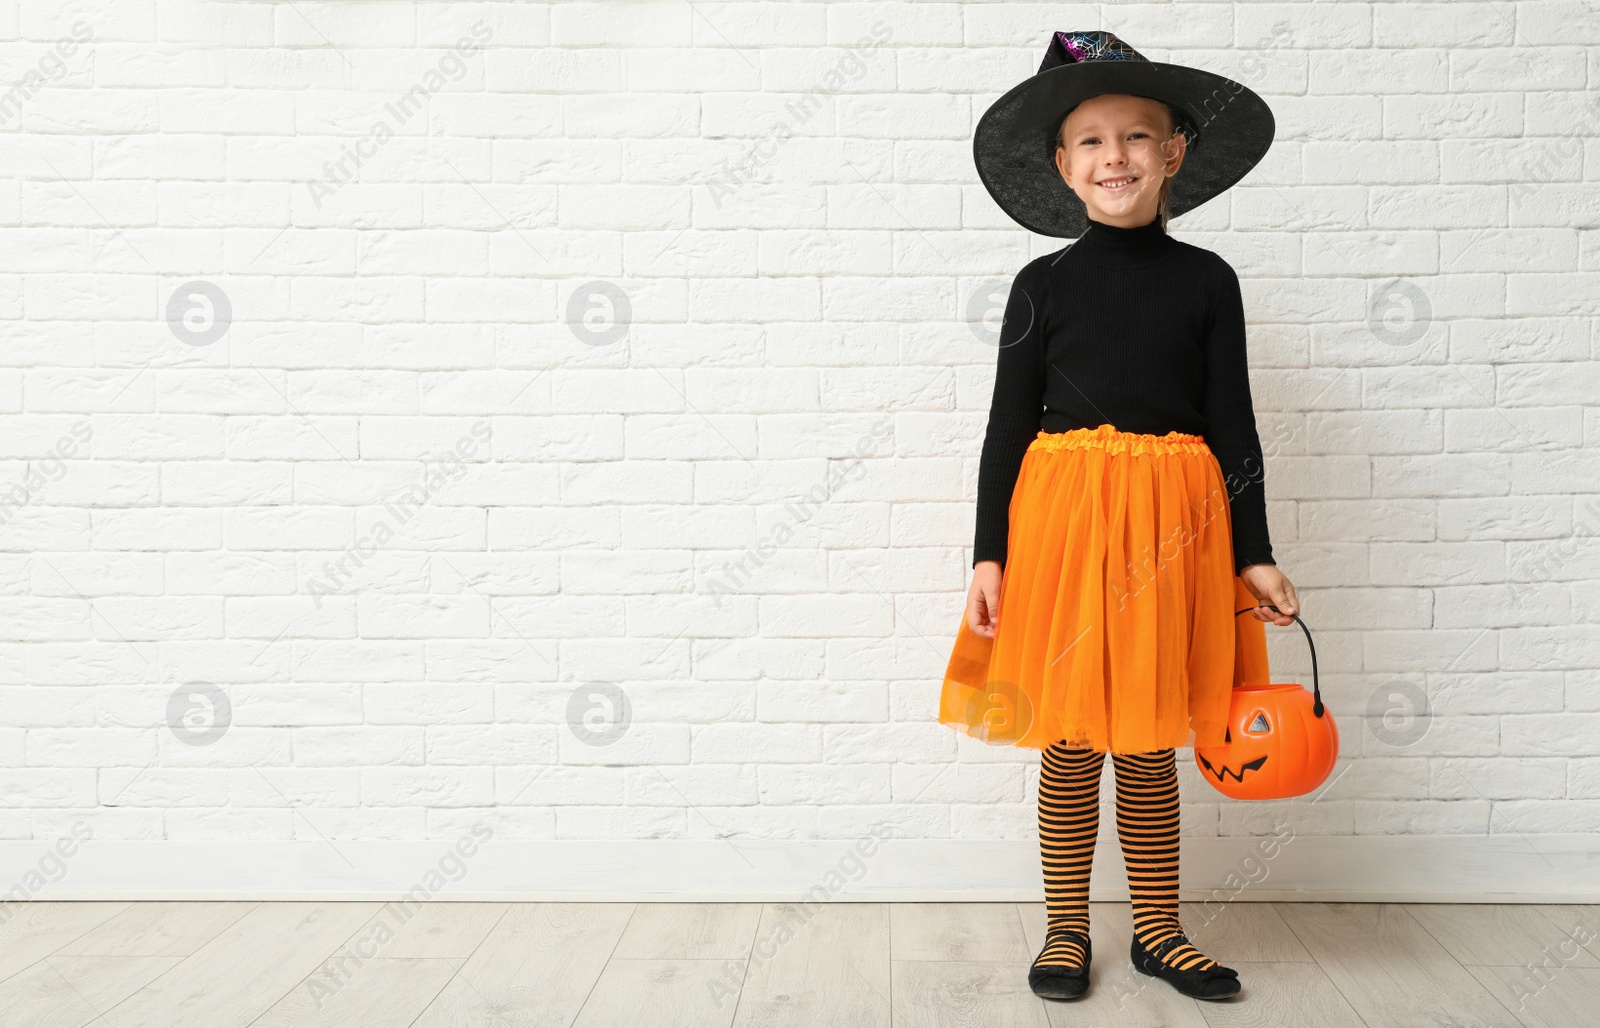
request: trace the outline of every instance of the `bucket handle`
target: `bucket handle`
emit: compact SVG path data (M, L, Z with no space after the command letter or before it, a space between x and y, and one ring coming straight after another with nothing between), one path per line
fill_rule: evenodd
M1310 631L1298 614L1288 614L1293 620L1299 624L1305 634L1310 651L1313 675L1313 682L1314 700L1313 711L1316 717L1321 718L1324 713L1324 706L1320 697L1320 688L1314 644ZM1278 608L1270 604L1260 604L1259 606L1281 613ZM1236 616L1258 608L1252 607L1236 611Z

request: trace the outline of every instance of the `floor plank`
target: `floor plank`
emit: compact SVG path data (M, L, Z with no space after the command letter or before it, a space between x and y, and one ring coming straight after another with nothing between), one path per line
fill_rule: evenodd
M1516 966L1542 961L1549 955L1565 953L1562 963L1568 966L1600 967L1600 960L1532 905L1494 904L1406 904L1402 906L1462 965Z
M4 908L12 916L0 926L0 981L6 980L87 933L129 907L127 902L26 902Z
M893 960L894 1028L945 1028L952 1025L967 1028L1050 1028L1051 1020L1044 1001L1034 995L1026 982L1026 965L1032 961L1029 956L1020 972L1016 962Z
M733 1023L737 1004L724 1001L712 986L721 973L718 960L619 959L614 958L609 961L572 1028L612 1028L616 1026L681 1025L696 1028L726 1028Z
M242 918L259 904L255 902L152 902L132 903L124 910L57 950L57 954L96 956L188 956Z
M1434 1028L1447 1023L1499 1028L1519 1025L1518 1020L1400 905L1369 903L1273 904L1368 1028Z
M219 935L179 962L176 966L105 1013L105 1019L116 1028L169 1028L178 1023L204 1025L208 1028L243 1028L268 1010L316 970L373 915L380 903L261 903Z
M1537 974L1522 968L1474 965L1466 969L1528 1028L1570 1028L1574 1026L1595 1024L1600 1010L1600 969L1585 967L1548 968Z
M102 1014L176 965L183 958L174 956L56 956L42 959L0 984L0 1010L5 1011L5 1023L38 1028L79 1028L100 1018Z
M637 905L630 903L539 903L506 905L506 912L467 961L416 1021L413 1028L567 1028L579 1016Z
M1179 905L1183 926L1201 950L1240 971L1243 990L1224 1002L1195 1001L1130 966L1131 910L1126 902L1090 904L1094 959L1089 995L1072 1002L1042 1001L1027 988L1027 967L1044 942L1044 903L498 903L435 901L419 904L262 902L43 902L15 905L0 931L0 1022L39 1028L324 1028L598 1028L602 1026L744 1028L848 1024L855 1028L1103 1025L1107 1028L1438 1028L1562 1028L1591 1022L1600 1006L1600 906L1584 904L1265 903L1223 897Z
M462 962L472 955L506 913L506 904L430 901L407 908L395 903L386 903L357 934L357 938L377 936L380 955L386 959L455 959ZM392 938L381 937L382 930L393 932Z
M413 1023L450 981L464 961L457 959L377 957L367 962L340 987L296 988L251 1024L250 1028L405 1028Z
M890 905L891 958L898 961L950 961L1030 964L1036 953L1031 950L1015 903L916 903Z
M1197 1004L1208 1028L1360 1028L1362 1020L1322 969L1315 962L1299 961L1266 962L1258 961L1233 961L1228 964L1238 971L1241 982L1241 992L1226 1001L1201 1001Z
M1590 955L1600 957L1600 905L1588 904L1541 904L1530 907L1584 947Z
M613 959L702 960L721 959L743 961L748 957L761 910L759 903L651 903L638 905L613 955Z
M888 905L879 903L818 902L811 904L771 904L764 906L733 1024L742 1028L809 1028L816 1025L850 1025L854 1028L890 1028L892 993Z

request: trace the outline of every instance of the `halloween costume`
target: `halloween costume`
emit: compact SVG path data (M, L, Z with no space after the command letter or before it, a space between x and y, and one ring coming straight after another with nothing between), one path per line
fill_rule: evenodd
M1002 561L1001 631L991 640L975 634L961 617L941 702L941 721L988 740L1040 749L1061 738L1073 745L1133 753L1186 744L1192 726L1197 745L1221 745L1233 685L1265 680L1265 626L1232 613L1257 602L1235 573L1251 563L1271 562L1260 449L1248 381L1244 319L1237 276L1217 254L1171 239L1154 220L1141 228L1119 228L1095 222L1073 247L1033 260L1018 274L1008 301L979 476L974 561Z
M989 424L981 456L974 561L1006 560L1007 510L1023 454L1040 429L1051 434L1108 423L1125 432L1160 434L1173 431L1203 436L1217 458L1229 489L1235 571L1251 564L1273 562L1265 506L1262 452L1257 434L1246 359L1246 328L1239 278L1221 256L1170 237L1156 219L1141 227L1117 227L1090 220L1088 230L1071 246L1029 262L1015 277L1002 331Z
M1233 686L1268 679L1264 625L1233 612L1259 604L1236 574L1249 564L1273 562L1265 514L1261 451L1250 397L1239 281L1222 257L1168 237L1159 219L1128 229L1095 222L1055 167L1056 131L1074 105L1104 92L1145 96L1168 103L1190 147L1168 195L1171 215L1190 210L1233 185L1265 154L1274 125L1265 103L1248 88L1212 73L1149 61L1108 32L1056 32L1038 71L988 108L974 133L974 155L984 187L1008 215L1036 233L1080 237L1073 246L1030 262L1015 278L1007 306L980 474L974 561L999 560L1004 568L995 638L978 636L961 617L941 696L940 722L985 740L1042 749L1039 819L1048 913L1046 945L1030 970L1030 983L1039 995L1072 999L1087 988L1090 954L1086 885L1098 826L1098 782L1106 751L1114 757L1119 828L1134 905L1133 965L1194 997L1215 998L1238 991L1237 976L1191 946L1177 919L1178 817L1174 746L1222 744Z

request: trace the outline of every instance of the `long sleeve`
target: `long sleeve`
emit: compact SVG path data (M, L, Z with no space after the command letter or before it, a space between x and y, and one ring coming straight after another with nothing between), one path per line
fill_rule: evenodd
M1251 564L1274 563L1265 506L1264 461L1255 420L1248 371L1245 318L1240 284L1235 270L1218 256L1210 292L1213 298L1206 339L1206 385L1205 396L1206 438L1222 470L1229 497L1236 573Z
M1001 328L992 400L980 462L973 565L986 560L1006 561L1009 536L1009 508L1023 458L1028 447L1040 429L1043 409L1044 371L1042 324L1045 308L1037 262L1029 262L1013 280Z

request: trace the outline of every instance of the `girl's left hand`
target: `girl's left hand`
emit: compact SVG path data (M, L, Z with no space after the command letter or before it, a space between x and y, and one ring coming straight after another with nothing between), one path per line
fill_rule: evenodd
M1294 624L1294 619L1288 616L1299 611L1297 598L1292 583L1271 563L1249 565L1239 572L1239 576L1253 595L1264 603L1277 607L1280 614L1262 607L1253 608L1248 616L1283 627Z

